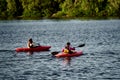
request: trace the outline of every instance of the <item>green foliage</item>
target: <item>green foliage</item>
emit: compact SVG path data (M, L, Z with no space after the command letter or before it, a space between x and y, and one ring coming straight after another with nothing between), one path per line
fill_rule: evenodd
M41 12L36 8L40 8L39 7L38 4L40 3L36 4L35 0L21 0L23 8L24 12L23 10L23 15L21 16L26 17L39 17L41 15L37 13ZM37 6L38 7L36 7L36 6Z
M0 0L0 13L6 10L6 6L7 4L5 0Z
M10 18L14 18L18 17L23 18L42 18L47 17L45 18L56 17L87 17L108 17L113 16L120 17L119 15L120 13L120 0L0 0L0 18L4 18L5 19Z
M22 1L23 9L24 9L23 13L23 17L41 17L39 18L44 17L50 17L55 11L56 13L59 7L57 6L59 5L55 5L57 4L56 1L44 0L26 0L28 1L24 0L20 0ZM53 8L56 7L56 9Z
M7 8L8 16L12 16L10 17L16 16L17 10L17 9L16 5L15 0L6 0L7 4ZM13 7L14 7L14 8L13 9Z
M7 2L4 0L0 0L0 18L6 18L6 11L7 7L5 6L7 6Z

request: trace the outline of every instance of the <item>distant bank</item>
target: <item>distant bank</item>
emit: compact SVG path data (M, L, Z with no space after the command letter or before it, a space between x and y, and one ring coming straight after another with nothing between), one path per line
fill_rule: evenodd
M43 18L52 19L77 19L75 18L84 19L91 19L89 18L96 19L104 19L115 18L119 19L120 17L120 0L31 0L0 0L0 18L1 20L16 19L45 19Z

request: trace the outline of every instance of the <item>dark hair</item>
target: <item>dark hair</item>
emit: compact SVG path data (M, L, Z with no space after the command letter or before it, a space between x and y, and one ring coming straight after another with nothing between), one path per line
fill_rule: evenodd
M33 42L32 38L30 38L29 41L31 44Z
M67 42L67 45L70 45L70 42Z

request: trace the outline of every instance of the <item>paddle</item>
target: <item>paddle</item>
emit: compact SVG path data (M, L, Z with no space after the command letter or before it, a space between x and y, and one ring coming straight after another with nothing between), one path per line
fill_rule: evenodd
M55 55L59 53L61 51L55 51L50 53L53 55ZM84 47L85 45L86 44L81 44L76 47L73 48L81 47Z

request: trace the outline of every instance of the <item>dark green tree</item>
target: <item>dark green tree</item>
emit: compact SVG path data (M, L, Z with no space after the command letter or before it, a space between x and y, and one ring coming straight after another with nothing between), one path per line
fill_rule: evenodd
M83 17L120 17L120 0L0 0L0 18L6 18L4 19L11 18L16 18L18 17L30 19L28 18L36 19L43 18L60 17L58 18L66 17L70 18Z
M8 3L4 0L0 0L0 18L5 18L6 16L7 4Z

